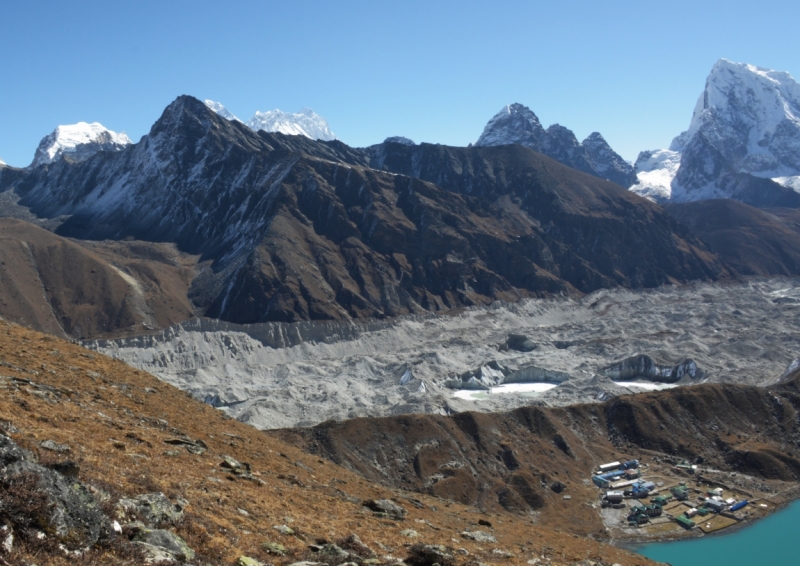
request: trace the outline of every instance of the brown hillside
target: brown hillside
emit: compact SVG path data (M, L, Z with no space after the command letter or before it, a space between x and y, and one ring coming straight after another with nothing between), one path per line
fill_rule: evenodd
M800 214L797 209L774 209L762 210L731 199L715 199L688 203L670 204L665 207L666 211L688 227L703 240L710 249L741 275L795 275L800 273L800 228L798 221Z
M164 327L190 317L193 313L187 294L194 271L194 258L178 253L169 245L138 242L78 242L61 237L27 222L11 219L0 219L0 317L62 337L79 338L142 333L150 329Z
M354 533L377 552L379 563L386 563L385 554L405 559L413 542L435 543L466 550L469 554L455 553L458 565L474 561L524 564L534 557L546 557L553 564L569 564L588 559L608 564L647 564L645 559L616 548L532 524L527 517L485 515L468 506L373 484L364 478L238 422L226 419L223 414L145 373L64 341L7 323L0 323L0 387L0 423L15 442L39 455L41 463L55 463L68 457L80 464L79 480L109 492L112 498L103 508L112 508L115 498L160 491L173 499L187 499L186 518L174 528L199 553L193 563L232 564L243 554L271 563L291 563L309 555L308 544L323 540L337 541ZM24 545L1 559L14 563L63 564L80 562L58 553L32 555L33 550ZM366 499L392 498L409 512L404 520L381 519L360 505ZM220 467L224 454L251 465L252 478L240 478ZM478 543L461 538L461 531L479 529L493 533L498 543ZM199 456L166 441L202 441L208 450ZM122 563L102 548L82 560L86 563ZM288 548L287 556L268 556L261 546L264 542L277 542ZM41 447L46 439L69 447L69 453L62 456ZM281 535L272 526L288 524L297 534ZM399 534L407 528L419 532L414 539ZM515 554L509 559L492 551L496 549ZM478 527L479 518L493 525Z
M698 385L651 393L621 396L602 404L577 405L564 408L527 407L504 413L460 413L452 416L414 415L324 423L313 428L269 432L379 482L474 505L491 512L538 513L542 522L586 535L604 536L604 528L595 510L579 502L596 502L598 490L588 481L595 465L624 457L637 458L655 467L669 468L663 462L684 459L715 469L743 473L760 479L749 487L770 492L793 488L800 477L800 410L799 376L772 388L730 385ZM568 502L553 487L558 481L572 498ZM764 480L775 481L773 488L756 485Z

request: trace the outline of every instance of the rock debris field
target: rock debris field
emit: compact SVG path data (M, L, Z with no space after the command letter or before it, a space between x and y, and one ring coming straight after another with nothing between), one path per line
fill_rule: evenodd
M238 326L216 321L190 321L153 335L83 344L155 375L228 413L232 417L264 429L315 425L326 420L414 413L448 414L467 410L498 411L531 404L562 405L605 400L613 396L704 382L728 382L766 386L777 381L800 353L800 280L783 278L712 284L706 283L636 291L616 289L599 291L580 298L530 299L511 304L500 303L463 310L455 314L422 316L364 323L305 323ZM609 365L637 355L648 355L655 363L669 366L693 359L701 372L694 376L684 375L674 384L646 378L615 382L600 373ZM532 383L503 383L505 374L533 366L541 369ZM444 384L465 380L464 374L484 376L481 390L454 390ZM510 334L524 335L536 347L528 352L502 348ZM561 376L548 381L548 374Z

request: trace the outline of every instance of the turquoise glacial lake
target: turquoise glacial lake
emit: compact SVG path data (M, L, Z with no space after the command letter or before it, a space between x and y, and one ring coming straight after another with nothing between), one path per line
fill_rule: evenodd
M716 565L735 566L774 565L800 565L800 501L796 501L784 509L747 527L725 534L707 536L697 539L652 544L637 548L636 552L657 561L670 563L674 566L705 566Z

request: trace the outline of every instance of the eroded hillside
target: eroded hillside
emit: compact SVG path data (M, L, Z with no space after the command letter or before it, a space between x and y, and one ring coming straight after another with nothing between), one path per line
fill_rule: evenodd
M80 242L61 237L33 224L3 217L0 221L0 317L61 337L78 338L138 334L179 322L193 316L193 308L187 296L188 290L195 271L196 258L180 253L171 245L132 241L118 242Z

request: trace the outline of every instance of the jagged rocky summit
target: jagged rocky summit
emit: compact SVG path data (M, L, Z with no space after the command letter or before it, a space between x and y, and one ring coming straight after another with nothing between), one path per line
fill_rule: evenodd
M522 145L544 154L570 167L627 187L636 182L636 177L632 167L610 147L600 133L595 132L580 143L572 131L558 124L551 125L548 129L544 129L535 113L520 103L515 103L506 106L488 122L482 134L475 144L477 146L496 146L514 144Z
M66 159L73 162L84 161L100 151L113 152L120 151L132 143L125 133L116 133L106 128L97 122L89 124L85 122L80 122L76 124L59 126L50 134L42 139L36 151L31 167L50 164L60 159Z
M669 149L640 152L635 167L639 183L631 187L634 192L656 201L684 202L716 198L732 198L756 206L799 206L800 198L791 189L800 189L800 85L787 73L721 59L713 67L694 110L689 128L674 139Z
M254 131L278 132L288 135L302 135L313 140L331 141L337 139L335 134L331 131L326 119L307 107L296 113L287 113L278 109L265 112L256 111L254 116L245 124ZM228 120L241 121L222 104L211 100L205 100L206 106L220 116Z

